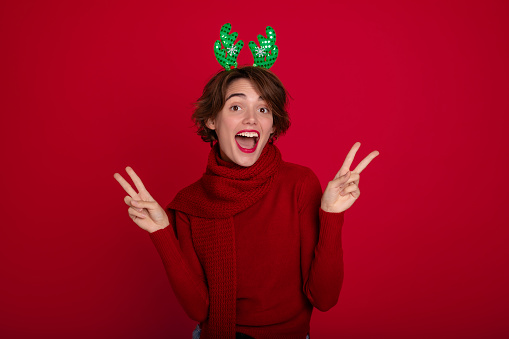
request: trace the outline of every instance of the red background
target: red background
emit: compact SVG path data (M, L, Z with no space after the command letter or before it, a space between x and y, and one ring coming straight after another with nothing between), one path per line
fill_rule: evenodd
M509 335L508 308L509 296L507 207L509 58L508 29L509 2L505 1L352 1L268 2L96 1L11 1L0 3L0 79L2 172L0 178L3 191L0 236L0 337L5 338L190 338L195 323L189 320L175 299L156 251L147 234L128 219L123 190L113 177L115 171L128 178L124 167L132 166L160 205L168 203L179 189L196 180L204 170L209 147L196 136L190 118L192 107L207 80L220 69L212 50L222 24L229 22L246 44L270 25L275 28L280 55L272 70L280 77L294 99L290 107L292 126L278 144L285 160L312 167L325 188L356 140L362 143L353 166L375 149L381 153L362 173L361 198L346 212L344 231L345 280L338 304L325 314L315 310L312 321L312 338L499 338ZM253 58L246 45L239 56L239 64L252 64Z

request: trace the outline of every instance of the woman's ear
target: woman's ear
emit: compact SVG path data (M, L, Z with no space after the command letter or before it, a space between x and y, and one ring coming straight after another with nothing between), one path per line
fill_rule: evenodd
M214 120L208 119L205 125L211 130L215 130L215 127Z

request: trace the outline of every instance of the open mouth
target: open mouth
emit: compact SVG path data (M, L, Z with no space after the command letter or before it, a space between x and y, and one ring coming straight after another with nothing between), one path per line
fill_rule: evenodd
M252 130L243 130L239 132L235 135L235 139L238 146L241 151L245 153L251 153L255 151L259 140L260 139L260 135L258 131Z

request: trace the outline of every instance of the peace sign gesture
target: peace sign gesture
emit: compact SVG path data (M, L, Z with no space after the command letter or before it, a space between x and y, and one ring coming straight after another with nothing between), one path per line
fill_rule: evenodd
M141 180L131 167L126 167L126 171L131 178L138 190L138 194L131 186L120 174L116 173L115 172L114 177L129 195L124 198L124 202L129 206L128 213L132 220L141 228L151 233L163 228L169 225L169 220L167 214L163 209L152 197L146 189Z
M339 213L344 211L351 207L353 203L357 200L360 195L359 184L360 178L360 174L375 157L379 155L379 151L374 151L361 161L353 171L350 171L350 167L357 151L360 147L360 142L356 142L349 152L342 166L333 180L329 182L321 199L321 209L327 212Z

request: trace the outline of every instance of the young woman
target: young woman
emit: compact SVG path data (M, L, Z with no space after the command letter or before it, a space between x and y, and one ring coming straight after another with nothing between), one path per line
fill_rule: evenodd
M161 257L175 295L188 315L199 323L193 338L309 338L311 313L314 307L325 312L337 303L343 279L343 263L341 233L345 212L360 196L359 186L360 172L380 153L373 151L351 172L350 167L361 143L355 143L334 179L329 182L323 195L318 177L308 168L283 161L280 152L272 142L287 131L290 124L286 109L287 93L281 81L270 71L259 67L248 66L219 72L206 85L193 116L199 135L212 146L205 174L196 182L180 191L172 202L163 209L150 195L130 166L125 169L138 189L138 193L116 172L114 176L129 195L125 197L129 215L137 225L148 232Z

